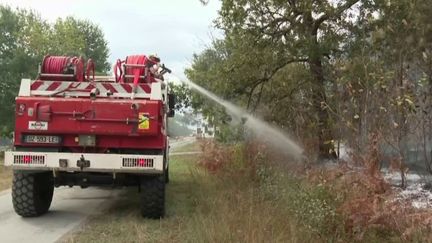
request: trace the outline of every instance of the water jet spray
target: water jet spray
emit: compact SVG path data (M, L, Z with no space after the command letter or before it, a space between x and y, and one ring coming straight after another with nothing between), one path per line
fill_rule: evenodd
M226 108L230 114L239 118L246 128L252 131L256 136L272 145L275 148L292 156L296 159L300 159L304 158L303 149L291 139L289 137L286 133L279 128L275 127L260 119L250 114L245 110L219 97L213 93L196 84L189 80L183 80L177 77L182 82L201 94Z

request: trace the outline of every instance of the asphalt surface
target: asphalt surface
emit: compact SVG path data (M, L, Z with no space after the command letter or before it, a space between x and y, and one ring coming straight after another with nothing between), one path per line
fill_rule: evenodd
M11 189L0 192L0 242L30 242L34 243L43 242L56 242L69 232L72 231L85 221L88 216L100 213L113 202L117 198L121 196L124 190L120 189L111 189L91 188L82 189L78 187L70 188L66 187L55 188L53 200L49 212L41 217L33 218L23 218L14 213L12 204ZM170 141L171 150L188 144L193 142L194 138L188 138L177 141Z

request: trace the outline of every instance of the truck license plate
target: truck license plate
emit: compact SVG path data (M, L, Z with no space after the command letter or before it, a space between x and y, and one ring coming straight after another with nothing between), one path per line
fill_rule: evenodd
M52 144L59 144L60 142L60 137L58 136L37 135L36 135L26 135L24 138L24 142L27 143L35 143Z

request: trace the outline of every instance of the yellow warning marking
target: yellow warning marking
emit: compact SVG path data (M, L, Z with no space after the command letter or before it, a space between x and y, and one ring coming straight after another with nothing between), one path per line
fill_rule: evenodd
M148 130L150 125L149 118L144 114L146 113L139 113L139 120L138 129L141 130Z

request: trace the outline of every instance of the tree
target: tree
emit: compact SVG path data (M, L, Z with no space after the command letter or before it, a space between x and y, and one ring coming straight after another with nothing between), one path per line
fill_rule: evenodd
M103 73L105 73L110 69L110 65L107 60L109 55L109 51L107 46L107 42L101 29L96 25L86 20L79 20L72 17L67 17L64 19L58 19L53 27L54 32L53 35L53 39L55 43L55 49L52 51L58 55L71 55L82 56L87 59L90 58L96 63L96 71Z
M19 86L19 81L23 78L34 77L37 73L37 66L44 54L48 49L49 35L50 28L48 24L40 18L41 17L32 11L20 10L13 11L10 7L5 7L0 5L0 27L2 31L2 35L0 38L0 74L0 101L2 105L0 108L0 123L2 127L2 135L10 135L13 128L13 119L11 115L5 115L14 113L14 99L17 93Z
M224 96L230 94L237 98L245 93L248 97L245 104L250 110L255 111L263 100L263 93L273 89L266 87L273 83L281 84L284 78L279 75L291 65L301 70L308 70L309 74L306 78L304 72L298 72L309 83L301 82L287 83L292 80L284 80L287 92L278 96L283 99L293 98L293 90L302 91L301 97L295 99L303 99L302 103L310 103L313 109L308 111L314 119L307 122L315 128L318 139L318 150L321 158L334 157L334 150L331 142L333 139L331 118L329 114L327 93L332 81L326 73L326 69L332 57L340 56L348 30L354 26L355 22L350 11L360 0L335 1L286 1L274 0L270 1L254 0L224 0L216 26L225 31L225 40L214 43L214 50L216 54L212 54L212 50L207 50L195 59L188 77L196 82L201 78L195 73L203 73L202 60L213 56L221 58L223 62L213 62L214 67L209 68L210 73L217 73L211 76L216 77L225 81L212 80L213 92L222 91L218 86L223 82L228 83L224 91ZM201 82L210 83L210 74ZM295 85L302 85L299 90ZM305 94L308 98L305 102Z
M108 55L107 43L100 28L88 21L82 21L69 17L64 20L60 19L53 26L44 20L36 13L30 10L12 9L6 6L0 5L0 29L2 33L0 37L0 101L2 105L0 108L0 129L2 136L10 135L14 125L14 99L18 92L20 81L23 78L32 78L36 77L38 70L38 65L42 60L43 56L48 54L55 55L81 55L85 57L93 57L96 64L97 71L101 72L105 72L110 68L107 61Z
M2 105L0 107L0 120L2 135L8 135L10 132L13 124L10 118L11 117L5 114L11 114L13 111L13 103L14 91L18 85L10 81L17 75L13 70L13 64L14 55L17 49L17 41L21 24L19 21L19 17L8 7L0 6L0 27L2 34L0 37L0 73L3 75L0 75L0 101Z

